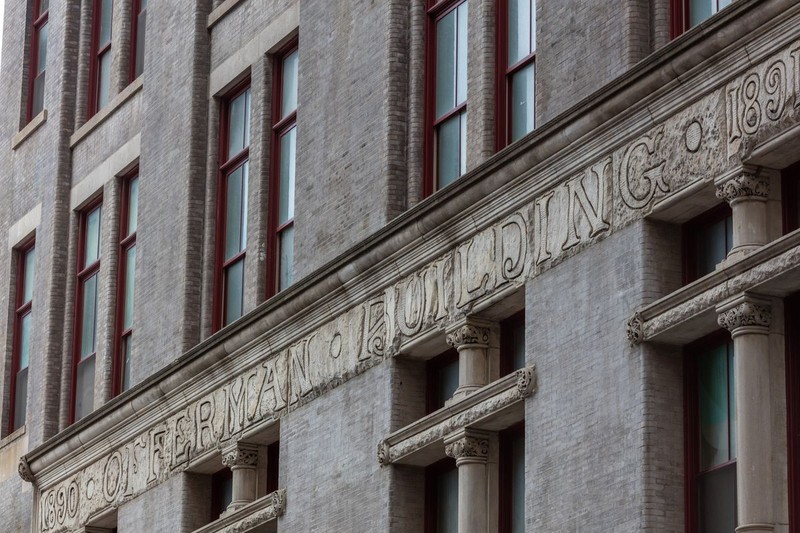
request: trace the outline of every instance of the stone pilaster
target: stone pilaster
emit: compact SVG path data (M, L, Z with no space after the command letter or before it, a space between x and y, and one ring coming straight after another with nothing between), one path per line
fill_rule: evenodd
M779 428L773 428L770 395L771 387L769 365L769 327L772 319L770 301L749 295L742 295L718 307L718 324L731 332L734 345L734 363L736 412L737 480L738 533L770 533L774 531L775 515L772 463L774 432Z
M716 196L727 201L731 205L733 224L733 245L727 257L732 260L745 256L768 242L767 200L769 195L770 184L769 174L762 169L747 165L743 165L739 172L728 178L716 183Z
M454 400L468 395L489 383L489 376L488 353L491 328L491 323L468 317L465 321L448 331L447 338L447 343L459 351L459 385L453 396Z
M467 429L463 429L444 438L446 455L455 459L458 470L458 533L487 533L487 500L488 480L487 465L489 454L489 434L483 432Z
M232 512L254 501L257 495L257 480L258 446L251 444L239 442L223 452L222 463L232 470L232 500L225 513Z

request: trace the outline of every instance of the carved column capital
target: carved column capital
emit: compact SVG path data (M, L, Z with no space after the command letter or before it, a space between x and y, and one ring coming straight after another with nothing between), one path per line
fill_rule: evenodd
M483 432L465 429L455 433L445 438L445 452L447 456L456 459L457 466L466 463L486 463L488 459L489 449L489 441L488 434Z
M231 469L244 468L256 468L258 461L258 447L252 444L240 442L223 451L222 458L223 465Z
M769 300L748 295L743 295L725 303L717 308L718 316L718 324L731 332L733 336L743 333L767 333L772 319L771 306Z
M769 195L770 189L770 180L768 174L755 167L744 165L737 173L730 177L716 183L716 194L717 198L726 200L730 205L740 200L766 200Z
M452 330L448 333L446 338L448 345L457 349L463 346L475 346L488 347L490 335L490 329L481 325L473 323L465 323Z

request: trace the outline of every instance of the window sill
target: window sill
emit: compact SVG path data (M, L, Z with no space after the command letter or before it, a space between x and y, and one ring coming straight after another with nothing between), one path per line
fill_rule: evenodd
M286 505L286 489L279 489L223 516L207 525L195 531L195 533L211 533L233 531L249 531L276 519L284 514Z
M528 366L509 374L457 401L453 402L405 427L394 432L378 445L378 460L382 467L392 463L425 466L444 456L444 437L466 427L491 431L498 431L524 419L523 401L535 392L536 378L534 366Z
M19 428L5 437L0 440L0 449L2 449L9 445L26 434L26 426L24 425Z
M11 146L12 150L16 150L20 144L33 134L40 126L46 122L47 118L47 109L44 109L15 135L12 138Z
M143 75L140 76L119 93L107 106L99 111L76 131L70 136L70 148L74 148L79 143L108 118L119 108L141 90L143 83Z
M226 0L221 4L208 15L207 25L207 29L211 30L214 26L239 4L244 0Z

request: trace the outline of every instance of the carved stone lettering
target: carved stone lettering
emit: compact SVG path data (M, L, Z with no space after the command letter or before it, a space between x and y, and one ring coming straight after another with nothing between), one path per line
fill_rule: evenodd
M609 230L610 226L606 220L605 211L605 177L609 174L612 160L608 159L592 167L586 176L573 178L567 182L569 205L568 211L570 220L567 226L567 237L562 246L563 251L581 243L578 226L578 208L586 219L590 227L588 238L594 238L601 233ZM590 179L590 174L596 178L596 201L592 203L586 190L585 179Z
M311 378L311 369L307 347L307 341L305 340L291 346L288 350L288 356L291 369L289 388L290 386L290 403L294 404L311 392L313 388Z
M284 393L284 386L282 382L282 376L286 374L276 371L276 366L281 360L273 358L262 364L264 371L264 376L260 394L260 399L259 403L262 417L272 416L275 412L283 410L286 406L286 397Z
M197 403L196 408L196 413L195 418L197 427L196 432L196 436L197 448L201 450L211 447L216 441L213 425L213 420L215 409L213 396L210 397Z
M649 205L655 196L670 192L669 186L664 180L664 168L667 161L662 157L658 157L659 146L664 135L664 128L661 126L656 128L652 135L645 135L628 147L624 154L620 163L619 174L619 192L624 203L631 209L641 209Z
M499 234L501 238L498 240L500 248L498 255L500 259L500 265L501 269L500 274L504 280L509 281L517 278L523 273L527 254L527 229L525 221L523 217L520 213L515 213L504 221L500 226Z
M548 228L549 206L550 201L555 193L551 191L534 200L534 220L535 234L534 238L535 246L535 263L538 265L553 257L548 248Z
M493 268L495 259L495 235L493 231L483 231L467 242L458 247L456 253L457 257L459 294L457 302L458 307L463 307L482 296L495 287L495 269Z

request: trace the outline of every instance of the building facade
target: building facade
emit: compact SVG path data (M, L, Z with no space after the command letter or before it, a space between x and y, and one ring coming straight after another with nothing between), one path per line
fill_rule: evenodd
M0 237L7 239L0 265L0 530L28 532L458 532L587 531L800 532L800 175L800 4L795 0L208 0L157 2L142 0L7 0L0 79Z

